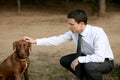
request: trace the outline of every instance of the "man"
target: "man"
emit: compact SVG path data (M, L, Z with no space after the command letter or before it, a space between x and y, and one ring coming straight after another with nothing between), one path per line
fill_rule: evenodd
M85 78L88 80L102 80L102 74L105 74L109 72L113 69L114 65L113 61L114 57L108 40L107 36L103 30L103 29L98 27L92 26L87 24L87 17L86 13L82 10L74 10L69 13L67 17L68 18L68 22L70 26L70 31L67 32L61 35L57 36L55 36L47 38L37 39L35 40L29 37L24 37L24 41L25 40L34 44L41 45L58 45L64 42L70 41L73 40L77 47L78 45L78 35L81 35L81 44L80 46L81 50L78 49L78 52L76 54L74 53L64 56L60 59L60 61L61 65L70 71L77 76L81 80ZM82 55L78 56L77 55L78 53Z

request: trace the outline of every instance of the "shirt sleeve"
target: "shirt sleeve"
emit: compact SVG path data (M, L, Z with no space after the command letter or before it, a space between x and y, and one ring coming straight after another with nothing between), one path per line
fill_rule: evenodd
M69 31L63 34L58 36L48 37L49 38L36 39L37 46L38 45L42 45L49 46L54 45L58 45L64 42L66 42L72 40L72 35L71 31Z
M107 55L105 55L107 52L108 48L107 47L109 46L109 42L107 37L104 31L102 30L104 29L99 29L101 30L97 31L95 37L94 35L94 40L93 44L94 42L93 48L94 46L94 53L92 55L82 56L78 57L79 62L82 63L95 62L104 62L105 56Z

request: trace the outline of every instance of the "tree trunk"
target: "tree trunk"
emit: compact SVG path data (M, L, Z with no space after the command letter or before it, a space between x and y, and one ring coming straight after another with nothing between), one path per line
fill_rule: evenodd
M106 10L106 0L99 0L99 16L103 16L101 17L105 16Z
M18 13L22 12L21 11L21 7L20 0L17 0L18 9Z
M66 0L66 6L68 12L69 9L69 0Z
M99 0L90 0L91 6L91 12L92 16L96 15L99 16Z

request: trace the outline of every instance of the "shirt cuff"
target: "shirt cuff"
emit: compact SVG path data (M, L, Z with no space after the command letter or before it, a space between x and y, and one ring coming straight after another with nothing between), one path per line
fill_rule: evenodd
M82 56L78 57L78 61L81 63L88 63L86 61L86 57L80 57Z
M42 39L36 39L36 45L43 45L44 43Z

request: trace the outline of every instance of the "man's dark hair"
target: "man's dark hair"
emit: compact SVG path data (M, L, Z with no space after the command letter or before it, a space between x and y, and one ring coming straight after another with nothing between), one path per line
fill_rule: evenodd
M85 12L86 11L80 10L75 10L70 12L69 12L67 16L67 18L71 18L75 19L75 20L77 23L84 22L85 26L87 23L87 16Z

